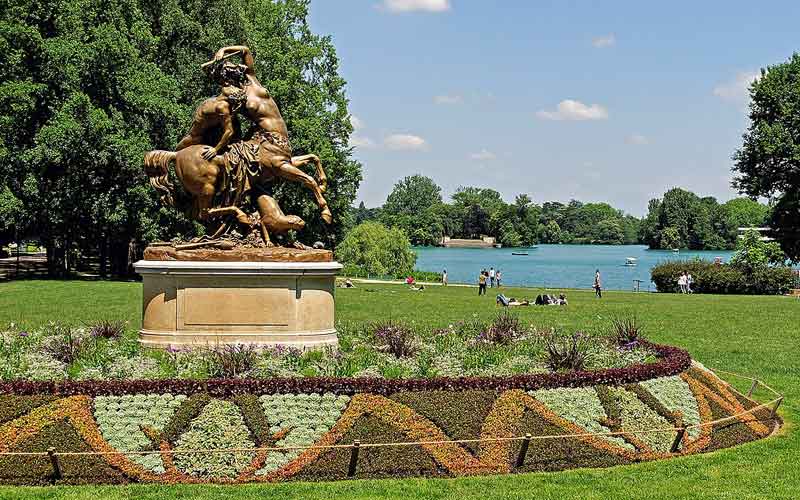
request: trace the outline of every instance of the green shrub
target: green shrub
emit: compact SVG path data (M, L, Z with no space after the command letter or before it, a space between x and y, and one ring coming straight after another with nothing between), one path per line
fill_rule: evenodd
M689 260L687 261L669 261L654 266L651 270L651 278L660 292L678 293L679 289L677 282L678 278L683 271L689 272L695 278L691 289L696 293L735 294L772 295L785 293L793 287L795 279L790 268L782 266L758 268L750 271L727 264L716 264L703 260Z
M415 270L407 272L394 271L384 275L378 275L373 273L369 273L364 267L358 265L345 263L340 274L343 276L355 278L399 279L411 276L417 281L436 282L440 282L442 278L442 273L434 272Z
M352 229L336 249L336 258L343 263L359 266L365 270L371 275L388 275L392 273L411 273L417 256L413 251L406 233L396 228L389 229L377 222L365 222Z

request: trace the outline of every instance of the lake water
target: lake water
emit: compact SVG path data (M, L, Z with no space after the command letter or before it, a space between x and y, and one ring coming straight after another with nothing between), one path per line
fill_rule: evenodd
M508 248L464 248L414 247L417 257L416 269L439 272L446 268L450 283L476 283L479 270L492 267L501 270L504 285L533 286L544 286L552 288L592 288L595 269L600 269L604 289L631 290L635 279L642 280L641 290L656 289L650 282L650 269L658 263L669 260L700 258L713 261L719 255L726 263L732 255L732 251L699 251L681 250L678 254L671 251L651 250L643 245L542 245L531 249ZM637 259L637 266L624 266L628 256ZM511 252L527 252L528 256L514 256Z

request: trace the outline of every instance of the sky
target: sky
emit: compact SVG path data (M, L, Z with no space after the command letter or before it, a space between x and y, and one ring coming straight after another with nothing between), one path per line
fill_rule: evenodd
M445 200L461 185L495 188L508 201L525 192L535 201L605 201L636 216L645 215L648 201L677 186L724 201L737 195L730 186L732 157L747 126L747 88L763 67L786 61L800 46L796 20L800 18L800 1L762 2L727 0L648 2L637 1L503 0L312 0L310 22L315 33L330 35L337 50L355 130L351 141L364 176L357 198L369 207L381 206L396 182L407 175L426 174L442 187Z

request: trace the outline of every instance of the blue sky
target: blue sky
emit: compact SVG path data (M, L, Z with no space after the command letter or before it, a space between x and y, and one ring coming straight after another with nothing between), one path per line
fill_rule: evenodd
M364 178L357 198L370 206L381 205L397 180L417 172L434 178L448 197L460 184L495 188L509 201L518 193L528 193L538 203L553 200L607 201L635 215L645 214L648 200L677 185L724 201L736 195L730 187L732 156L747 125L747 85L762 67L784 61L800 47L796 28L800 13L800 2L704 1L636 2L630 1L314 0L311 7L311 25L316 33L331 35L338 52L355 125L355 156L364 164Z

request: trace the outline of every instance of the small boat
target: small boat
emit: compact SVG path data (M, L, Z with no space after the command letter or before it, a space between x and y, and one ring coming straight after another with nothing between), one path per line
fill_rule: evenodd
M633 266L637 266L637 259L633 257L627 257L624 265L627 266L631 267Z
M673 248L672 251L674 253L679 253L680 249L677 248Z
M512 252L511 255L518 256L527 256L530 255L526 252Z

